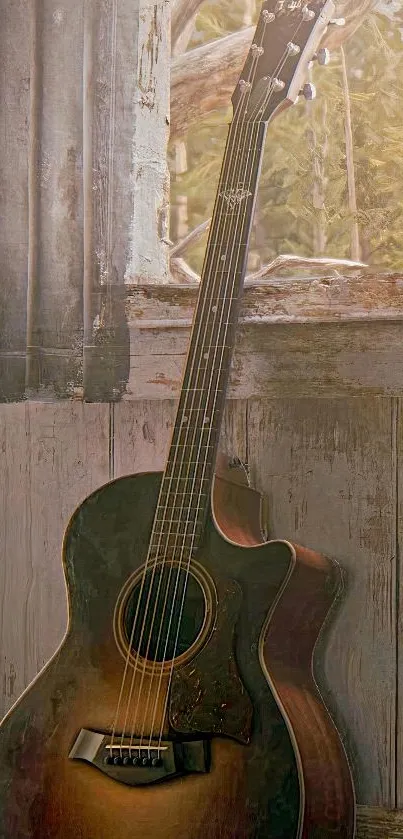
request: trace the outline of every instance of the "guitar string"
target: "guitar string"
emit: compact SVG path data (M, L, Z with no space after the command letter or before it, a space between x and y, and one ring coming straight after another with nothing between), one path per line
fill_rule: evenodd
M200 318L197 338L199 338L200 332L203 325L204 309L207 305L208 296L203 301L203 307ZM144 680L144 671L143 669L141 686L138 692L138 697L136 709L134 713L134 720L137 716L137 708L140 700L142 684ZM176 477L174 471L170 477L169 489L165 491L167 492L167 498L171 489L172 483ZM228 171L229 165L226 168L222 174L221 172L220 185L221 185ZM175 452L173 467L175 469L177 460L179 453L178 447ZM162 527L157 551L161 544L162 537L164 535L164 528ZM147 601L146 608L148 607L152 589L152 583L151 581L149 592L149 597ZM190 379L193 373L195 365L195 359L194 357L190 375ZM178 438L181 439L180 436L183 430L183 423L182 421L179 431ZM208 281L211 286L211 278L214 285L214 274L210 275ZM166 564L166 553L162 558L162 565ZM130 745L132 745L135 721L132 728L132 735ZM186 428L186 440L189 433L189 425ZM127 722L127 718L123 727L125 731ZM132 692L130 692L128 705L131 699ZM169 549L169 541L166 546L166 551ZM134 672L133 674L132 683L134 682ZM167 523L163 519L162 524ZM175 493L175 498L177 497L177 493ZM143 630L144 628L144 622L143 620ZM239 104L242 105L242 100ZM158 556L156 561L158 563ZM209 270L211 271L211 265ZM186 398L185 400L185 406L186 404ZM122 738L122 744L123 742L123 736ZM181 473L180 469L179 476ZM213 259L214 261L214 254ZM155 570L155 563L154 568Z
M173 614L175 609L176 596L185 545L185 540L184 542L179 563L179 568L177 572L177 577L176 584L172 600L171 614L167 631L166 636L165 648L160 671L160 676L159 685L161 684L164 665L166 658L166 651L169 640L170 626L171 628ZM182 595L182 606L177 624L177 629L174 650L177 646L177 640L180 629L181 616L183 609L183 605L185 597L188 573L187 572ZM189 536L188 532L189 518L189 512L192 506L188 506L188 517L185 526L185 536ZM158 695L157 693L154 709L152 728L153 729L158 700ZM144 715L141 742L144 734L147 710ZM191 491L190 491L193 496L194 486L197 476L197 471L196 469L193 479L193 486ZM230 228L234 215L232 214L225 214L224 219L230 218ZM263 106L267 106L267 102L271 98L267 94L267 89L265 95L262 99L263 103L266 98L266 104ZM178 536L181 535L177 531L174 549L175 551L177 546ZM158 663L155 657L153 667L153 675ZM167 597L169 590L167 586L164 608L166 605ZM228 272L232 264L233 250L229 264ZM162 625L164 617L163 617L160 626L160 633L159 638L161 635ZM213 327L211 341L213 341L214 335L214 325ZM252 121L249 117L247 127L249 127ZM152 730L151 732L151 736L149 740L149 748L152 740ZM250 149L253 148L253 144L249 146L248 153L248 158ZM238 174L235 170L235 181L236 183ZM235 230L238 223L239 217L239 212L238 214L238 218L235 225ZM170 571L170 576L174 567L171 564ZM204 474L207 466L207 461L205 462ZM211 381L210 391L211 392L213 380ZM185 509L182 501L182 511ZM189 477L189 467L188 469L187 480ZM285 53L285 60L289 54ZM191 524L198 524L196 516L196 522ZM149 694L152 686L150 683ZM247 131L244 138L247 139ZM216 401L218 393L217 391L215 401ZM237 262L239 257L239 253L238 251ZM223 309L222 318L224 315L224 311ZM214 403L213 412L215 409L215 405ZM213 345L211 343L209 350ZM205 389L203 386L202 393ZM228 295L226 299L230 299ZM201 484L202 484L204 479L203 477ZM175 658L175 654L174 652L173 658ZM192 537L195 537L195 532ZM243 98L243 105L245 101ZM189 500L192 502L193 498ZM157 645L157 652L158 650L158 643ZM215 354L217 354L217 348ZM210 392L208 397L210 398ZM202 408L197 410L203 410ZM211 438L211 432L210 434L210 440ZM186 480L184 477L182 480ZM192 538L191 534L189 538ZM190 555L189 557L189 563L190 561ZM208 407L208 402L206 407ZM179 511L179 516L181 511ZM215 341L216 345L217 341ZM224 349L225 345L223 345ZM192 550L192 546L190 550ZM206 370L205 375L206 377Z
M186 514L184 503L178 514L179 519L184 518L182 531L185 544L188 536L191 543L189 547L187 561L184 567L182 564L186 559L183 547L180 553L175 586L173 593L170 613L157 688L154 701L154 709L149 742L152 741L158 706L159 697L161 690L164 667L167 657L168 641L172 629L175 637L173 648L169 655L172 660L176 658L178 642L185 600L191 558L193 553L194 535L195 528L191 516L194 515L197 522L201 498L195 499L194 486L199 481L200 491L205 487L205 476L207 465L207 460L204 469L200 461L200 450L203 438L201 435L200 439L199 450L194 459L197 463L192 476L188 468L188 483L192 482L192 488L187 492L188 506ZM211 394L209 394L205 407L199 409L212 418L215 414L215 401L210 408L210 400ZM226 353L227 349L224 336L220 332L217 338L217 346L222 344L222 355ZM178 616L175 615L176 601L178 594L179 582L181 582L182 592L180 599ZM213 434L218 442L218 430L211 425L211 434L208 438L207 446ZM166 711L166 703L162 715L159 743L161 740ZM218 371L216 385L218 397L220 381L220 371ZM171 666L168 678L168 691L172 676L172 664ZM185 579L180 581L180 573L185 570ZM175 549L177 548L178 540L178 535L175 541ZM210 355L213 344L212 339L210 346ZM246 129L245 138L250 133ZM201 477L198 471L202 468ZM194 503L196 499L196 507L194 511ZM223 312L223 318L225 309L224 303ZM215 381L213 375L211 382Z
M162 739L170 687L172 681L175 664L175 659L178 640L185 601L186 593L186 585L190 570L191 556L191 552L187 561L186 573L186 580L183 587L182 596L178 617L176 625L177 626L176 635L173 652L171 660L169 676L165 688L165 700L160 729L158 744L160 745ZM225 324L224 337L218 347L219 349L222 345L221 354L222 358L226 349L225 342L229 326L233 326L230 321ZM261 121L256 121L256 138L258 137ZM211 413L214 413L218 392L216 392ZM160 672L159 689L160 691L162 680L162 668ZM223 308L222 317L225 318L225 311ZM150 742L152 740L153 732L151 732ZM196 501L199 505L200 498ZM157 700L154 707L157 708ZM155 723L155 718L153 724ZM204 468L203 475L205 470Z
M126 680L132 654L132 647L146 580L149 570L153 568L149 591L151 593L155 569L159 561L158 554L163 536L163 527L161 531L156 548L153 544L155 533L155 526L153 526L150 545L144 567L142 577L135 615L133 621L125 664L117 706L111 732L111 746L113 746L120 714ZM133 656L134 662L130 691L124 723L122 727L121 748L122 754L123 743L133 685L138 663L141 657L138 652ZM170 478L168 490L164 488L164 476L162 480L157 503L157 510L159 509L162 495L166 490L168 497L171 490L172 482L175 476L173 471ZM198 339L203 318L196 322L197 311L195 310L192 327L192 336L195 330L195 343ZM183 411L182 414L182 421L179 428L174 425L171 436L170 451L172 446L175 433L181 434L183 429ZM207 295L202 301L201 316L207 301ZM214 209L212 223L213 225L218 205L218 200ZM176 464L176 458L179 451L177 448L173 463L173 470ZM154 549L156 556L153 567L152 562ZM224 169L220 176L220 184L224 176ZM183 382L187 373L186 366L183 375ZM184 393L181 389L181 398Z
M143 671L141 681L137 693L137 703L134 710L130 744L132 745L134 734L136 724L139 710L139 706L144 678L144 668ZM166 565L167 553L169 549L169 537L171 528L169 528L168 534L164 532L164 526L166 522L163 518L161 524L160 545L163 536L168 535L167 542L164 555L158 560L162 568ZM169 489L167 492L167 502L171 491L172 482L173 483L177 482L177 487L179 484L181 469L177 478L175 475L176 462L180 451L177 446L173 464L173 472L171 476ZM144 655L147 659L151 639L152 627L158 605L158 600L161 583L164 575L161 573L158 590L155 598L154 613L151 622L151 630L146 651ZM214 285L215 276L211 269L212 265L210 267L208 278L208 287L212 284ZM203 313L199 321L198 340L199 340L204 318L204 314ZM169 565L170 570L167 584L166 593L169 592L169 585L172 569L172 562ZM194 372L195 367L196 357L194 356L190 377L191 378ZM207 302L211 294L207 293L203 308L207 308ZM147 705L149 704L150 691L152 684L152 675L150 681ZM187 392L184 401L185 402L184 409L181 416L185 416ZM231 159L226 166L226 174L230 169ZM189 432L189 425L186 425L186 439ZM242 97L238 106L241 107L242 103ZM176 491L174 498L176 501L177 493ZM184 426L182 422L181 427L181 432ZM233 149L231 149L231 156L233 153ZM235 124L233 127L233 132L235 129ZM142 740L142 735L140 738L140 743ZM151 583L149 592L151 592ZM221 181L226 179L220 178ZM209 292L209 288L205 290ZM214 261L214 256L212 261Z
M195 524L197 525L197 520ZM146 656L147 658L147 653ZM172 484L172 481L171 482ZM199 498L199 500L200 500L200 499ZM168 547L168 546L167 545L167 547ZM124 727L125 729L125 726Z
M173 597L171 613L169 625L166 634L165 648L162 663L160 670L159 687L160 688L162 679L164 662L166 661L166 651L168 643L170 628L172 622L172 618L175 607L175 599L178 583L179 572L177 575L177 582L175 591ZM251 135L249 128L253 123L253 121L249 116L247 123L247 130L245 133L245 140L249 139L250 143L248 151L248 157L251 149L254 149L257 137L253 139L253 131ZM182 607L180 610L179 618L177 622L177 626L176 637L174 645L174 654L172 657L172 661L175 657L177 645L177 640L180 629L181 614L183 610L183 605L185 598L186 589L185 588L187 580L185 582L182 594ZM158 690L157 692L154 706L154 710L151 735L149 739L149 747L151 743L158 699ZM216 339L214 341L214 328L210 340L212 342L209 349L218 344L215 348L215 356L217 355L217 351L221 346ZM267 94L267 89L261 101L261 108L266 107L270 97ZM185 534L188 535L188 525L192 523L189 519L189 511L192 507L188 507L188 516L185 525ZM193 485L192 490L189 491L192 496L194 495L194 485L198 477L196 470L193 476ZM211 414L215 412L215 404L219 391L217 390L212 408L214 409L208 413ZM226 273L230 272L233 260L234 248L229 263L228 269ZM205 410L205 413L208 408L213 383L213 379L211 383L209 396ZM251 176L253 177L253 171L256 161L255 159L256 155L254 155L252 166ZM240 248L235 261L235 266L238 264L240 252ZM259 132L259 125L262 123L260 119L257 124L256 136ZM180 561L180 566L182 561L185 546L183 546ZM221 322L225 315L225 303L221 318ZM221 354L223 356L226 347L224 342L223 346L223 350ZM207 465L207 461L204 465L203 473L204 475ZM231 223L234 217L232 213L229 218ZM240 213L236 221L235 227L238 225ZM228 293L223 299L230 299ZM202 488L204 478L203 476L201 483ZM176 539L175 548L178 540L178 534ZM234 301L233 293L231 297L233 303ZM187 478L189 480L189 468ZM248 171L248 164L246 167L246 171ZM250 187L251 180L248 185ZM154 664L153 670L155 670L155 666ZM258 106L257 111L260 110ZM225 220L228 218L228 214L226 214L227 218ZM193 498L189 500L192 502ZM264 102L265 98L267 102ZM220 325L220 331L221 329L221 323ZM189 563L191 558L189 557ZM218 380L217 384L219 384Z
M241 101L242 103L244 100L244 98L242 98ZM157 558L156 563L158 560L158 555ZM140 598L139 596L139 600L140 602ZM172 483L172 479L171 482L169 483ZM166 559L166 557L163 558ZM183 555L183 550L182 553ZM124 728L125 730L125 725ZM180 430L182 430L181 428ZM224 172L224 174L225 174L225 173ZM211 283L210 282L210 284L211 284ZM199 329L199 331L200 331L200 330ZM175 464L174 463L174 465L175 465ZM179 474L180 474L180 473L179 472ZM173 477L173 476L172 475L172 477ZM179 481L179 478L178 479ZM169 492L168 493L169 495ZM199 500L200 500L200 499L199 498ZM197 522L196 523L197 525ZM186 529L187 529L187 528L186 527ZM161 539L160 540L161 542ZM167 547L168 547L168 546L167 545ZM182 560L182 557L181 558ZM172 569L172 566L171 567ZM178 573L179 575L179 572ZM151 589L150 588L150 590L151 590ZM130 653L130 650L129 651Z
M172 597L171 613L169 619L168 627L165 633L165 647L161 662L157 660L157 656L154 657L147 701L143 716L143 723L142 732L140 738L140 742L142 745L147 718L148 708L151 696L152 684L151 680L155 674L156 669L160 664L160 671L158 689L155 696L154 710L151 727L151 732L147 748L150 750L153 730L158 703L159 694L164 668L164 664L166 661L166 653L169 641L173 616L175 609L176 599L180 575L182 567L182 562L186 537L193 538L188 532L188 525L192 523L196 528L198 524L197 517L195 522L190 522L189 517L191 506L192 498L190 498L190 504L188 508L188 517L185 523L185 537L183 546L179 561L179 567L177 571L175 588ZM165 598L163 606L162 615L156 649L157 654L158 652L161 638L169 591L170 580L174 570L173 563L170 563L169 573L165 591ZM234 183L238 183L238 171L234 167L232 176ZM224 213L224 223L230 217L230 227L235 215ZM173 549L175 555L178 539L182 534L177 530L175 542ZM214 321L210 341L209 351L214 346L213 342L214 336ZM192 496L195 482L197 478L197 468L193 476L193 486L190 492ZM186 478L182 478L178 477L178 481L180 480L190 482L189 475L189 466ZM230 271L233 253L232 253L226 273ZM184 511L184 502L182 502L182 506L178 514ZM251 68L250 73L256 69L257 61L255 61L255 68ZM177 623L177 636L179 632L180 623ZM242 99L242 105L245 106L245 96ZM174 643L174 650L177 646L177 637ZM202 393L206 390L204 386L200 390ZM184 587L182 598L184 600L185 590ZM262 39L264 36L265 27L263 28ZM248 121L247 128L249 128L250 119ZM235 230L238 223L238 219L235 224ZM202 407L194 410L201 411ZM267 98L267 89L264 96ZM187 577L184 584L186 587ZM247 132L244 139L247 139ZM198 468L200 464L196 462ZM227 188L231 185L228 183ZM174 629L174 637L175 635L175 627ZM205 465L207 467L207 460ZM182 473L182 466L180 473ZM181 618L179 615L179 622ZM189 549L192 550L193 546ZM199 384L198 380L196 383ZM205 376L206 378L206 369Z
M148 711L150 704L153 684L152 680L156 674L157 668L160 667L158 685L155 695L148 750L151 743L165 663L167 659L167 653L172 627L175 637L175 628L172 624L174 619L175 608L182 569L183 554L186 547L186 540L193 537L189 532L192 524L195 532L200 525L197 516L198 509L196 509L195 521L191 521L189 517L192 507L192 492L187 490L183 495L181 507L176 515L176 496L173 503L173 516L178 515L178 520L179 527L176 528L176 534L172 533L172 525L176 522L175 518L166 522L169 527L169 535L174 536L175 542L173 546L169 546L169 550L176 559L179 538L183 537L184 543L177 566L170 562L162 608L160 624L156 646L156 654L153 661L146 706L144 710L142 730L140 740L141 744L144 737ZM165 643L161 660L158 658L164 625L166 618L172 578L176 570L176 579L171 596L171 608L165 633ZM183 524L184 532L179 531L182 523L180 520L181 514L185 509L184 497L190 494L187 519ZM177 478L177 485L190 483L190 462L186 477L182 477L183 463ZM200 464L196 459L193 479L196 480ZM192 406L191 411L201 411L204 409ZM192 447L192 442L185 444L185 450ZM174 650L177 645L174 641ZM192 550L192 545L188 550Z
M176 649L185 600L186 588L184 588L179 618L177 624L177 632L175 642L174 651L171 659L170 672L166 692L165 705L162 717L161 726L159 737L158 745L161 744L162 737L170 686L172 678L175 662ZM271 89L265 97L266 101L254 110L258 113L266 108L273 92ZM284 55L284 59L280 69L276 68L275 73L281 72L281 70L290 53L287 51ZM256 140L257 139L262 122L261 117L255 124L257 128L256 135ZM191 551L190 553L187 565L187 578L190 570L191 555ZM252 163L251 179L249 182L249 187L251 184L253 175L255 160L253 160ZM214 399L213 413L215 409L215 403L217 399L218 391L215 392ZM253 143L249 146L248 153L248 159L250 150L255 149L255 145ZM298 34L301 23L294 32L293 39ZM227 334L229 324L228 321L225 325L225 335ZM220 368L222 367L223 349L221 353ZM160 681L159 686L160 688L162 677L162 669L161 667L160 676ZM152 731L149 740L149 745L151 744L153 732ZM240 252L240 248L239 247L236 263L237 264ZM221 320L221 322L224 315L224 308L223 310ZM205 472L206 464L205 462L203 471ZM158 699L156 698L155 708L156 707ZM232 257L231 255L230 266L232 262ZM251 118L248 122L252 123ZM246 217L246 208L244 214ZM240 214L238 212L238 220ZM218 346L216 349L216 356Z
M130 662L132 646L140 608L145 583L151 562L152 556L152 543L155 532L153 527L150 549L147 556L143 572L139 595L131 632L119 696L111 733L111 745L113 745L116 734L116 729L120 713L120 709L123 697L125 683ZM160 548L163 534L163 528L161 528L161 532L156 551L156 557L151 581L149 589L149 595L151 595L152 588L155 569L158 563L158 552ZM123 746L124 732L127 724L128 710L127 710L124 724L122 728L121 747ZM161 485L157 506L159 510L161 497L164 491L164 479ZM134 671L137 669L137 664L141 656L137 653L134 657L135 662ZM132 681L129 698L128 709L132 691L135 674L133 671L132 677ZM175 476L173 471L171 478L167 495L168 496L171 489L172 480ZM200 333L203 314L199 322L198 332ZM176 461L176 456L179 450L176 451L173 466L175 469ZM178 437L184 428L181 422ZM220 181L224 179L225 171L221 173ZM177 429L173 428L172 439ZM146 610L148 609L149 597L146 606ZM206 298L202 303L206 306ZM198 340L198 333L195 338ZM141 640L138 646L141 647ZM184 375L187 373L185 368Z
M165 634L165 646L161 662L154 659L152 675L155 675L155 671L158 665L160 666L158 686L155 696L154 709L151 726L151 731L148 748L151 746L152 736L158 704L158 701L166 659L166 655L170 636L172 622L175 609L177 594L185 544L184 543L182 550L179 560L179 567L177 571L175 588L172 596L171 611L169 619L168 627ZM183 535L185 537L184 542L187 537L192 538L192 535L188 533L189 525L194 523L190 521L189 514L192 509L192 505L194 485L198 477L198 469L201 464L196 457L195 461L196 465L193 476L193 487L186 494L191 496L189 501L188 512L188 516L184 524L184 534L177 532L173 551L175 552L177 548L178 538ZM235 221L234 229L236 230L239 223L239 216L235 219L235 213L223 213L224 225L224 229L222 232L222 240L230 239L231 235L231 226L234 219ZM207 349L207 341L210 340L210 345L206 354L211 354L211 349L215 347L219 342L219 334L222 326L220 322L217 339L214 335L215 327L218 318L213 320L210 339L206 333L204 350ZM163 612L157 644L157 652L158 652L162 631L169 590L169 582L166 591L165 601L163 607ZM240 140L244 139L246 143L248 139L252 144L249 148L253 147L253 141L249 134L250 120L245 120L241 127L246 135ZM223 266L223 272L227 273L230 280L234 251L233 247L227 269L225 267L226 260ZM238 177L241 171L234 167L233 174L233 184L228 184L227 188L235 185L239 185ZM200 383L200 392L203 394L206 389L205 382L207 372L205 369L204 374L204 381ZM180 479L185 482L191 483L189 463L186 477ZM213 376L210 383L210 392L208 392L207 404L204 409L205 414L208 407L211 389L213 385ZM144 731L148 708L146 708L143 721L142 737L144 735ZM246 97L242 97L242 102L243 108L247 107ZM240 160L242 161L244 156L244 147L241 150ZM148 701L149 704L152 685L150 682ZM225 233L226 224L228 220L230 229ZM177 633L179 632L180 624L180 614L177 626ZM217 262L217 266L220 264L222 257L216 258ZM184 510L184 504L182 501L182 507L178 514L180 517L180 512ZM229 296L226 292L223 299L229 299ZM215 295L219 300L217 288L215 289ZM177 643L177 639L175 639L174 648L176 651ZM210 417L214 412L215 405L212 411L209 411ZM184 599L185 591L184 587L182 594L182 599ZM170 575L174 572L171 564L170 571ZM181 468L181 475L183 466L187 464L185 460ZM201 489L203 485L204 476L201 481ZM251 73L257 67L257 62L255 68L251 68ZM220 281L218 281L218 290L220 290ZM194 438L190 444L190 446L194 445ZM231 302L233 302L233 295L231 295ZM207 468L207 460L204 467ZM239 253L236 261L238 261ZM195 384L199 384L198 380ZM196 525L197 523L197 515L196 517ZM219 380L216 384L219 385ZM197 409L202 411L202 408ZM248 168L246 165L246 172Z

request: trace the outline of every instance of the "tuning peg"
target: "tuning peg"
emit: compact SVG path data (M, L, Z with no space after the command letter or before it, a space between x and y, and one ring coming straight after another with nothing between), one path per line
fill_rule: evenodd
M341 17L339 18L330 20L329 22L329 26L334 26L341 27L345 26L346 22L345 18Z
M313 20L316 16L316 12L310 9L307 6L303 8L302 13L302 17L303 21L307 22Z
M287 43L288 54L293 57L294 57L298 55L300 53L301 49L299 45L292 42Z
M300 91L300 95L302 95L307 101L311 101L315 99L316 97L316 88L314 84L310 83L306 83Z
M272 88L274 92L279 92L283 90L285 86L285 82L278 78L274 78L272 81Z
M325 48L321 48L313 57L313 60L316 60L320 66L325 66L329 64L331 56L329 49Z

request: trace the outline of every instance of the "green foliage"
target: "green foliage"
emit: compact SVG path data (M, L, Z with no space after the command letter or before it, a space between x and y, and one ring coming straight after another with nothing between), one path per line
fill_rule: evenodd
M314 68L313 79L318 88L318 98L312 103L300 102L281 116L269 127L259 193L259 200L252 248L264 263L280 253L296 253L307 256L320 255L316 250L321 232L325 255L347 259L351 254L351 220L349 208L345 142L345 110L340 55L336 50L328 68ZM403 84L403 11L394 0L383 0L377 10L345 45L353 129L358 218L363 259L371 264L390 270L402 268L403 254L402 206L403 202L403 129L401 111ZM186 138L188 153L188 171L173 183L173 203L177 194L188 196L189 229L194 228L211 214L231 110L216 112L190 130ZM241 26L245 3L241 0L218 0L204 6L198 19L194 45L228 33ZM186 257L193 268L200 271L206 240L197 243Z

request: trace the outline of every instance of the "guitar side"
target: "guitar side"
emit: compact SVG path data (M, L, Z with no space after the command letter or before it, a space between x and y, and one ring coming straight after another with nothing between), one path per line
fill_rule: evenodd
M211 738L212 761L210 772L139 788L118 783L84 762L68 759L71 747L80 729L107 730L111 725L124 664L111 631L115 606L120 590L135 567L144 561L161 475L148 474L120 479L92 494L74 515L65 540L64 561L70 601L70 624L64 643L44 670L3 721L0 731L0 839L108 839L112 833L122 839L136 839L147 835L157 839L244 839L308 839L334 837L349 839L354 835L354 801L347 762L336 731L322 704L311 673L312 648L324 616L334 596L333 571L323 559L282 542L257 545L255 495L238 535L244 546L231 543L209 520L200 556L208 574L215 579L219 594L216 632L191 661L176 669L170 704L171 736L191 734L194 727ZM191 718L186 712L186 698L194 685L194 670L209 688L204 693L204 701L193 703ZM253 707L250 740L242 744L241 718L249 700ZM286 643L292 614L293 618L293 646ZM245 512L245 488L230 491L239 495ZM217 711L217 690L223 698ZM219 493L215 493L219 520ZM311 616L307 635L306 616ZM318 593L324 593L318 607Z
M354 787L348 760L339 734L325 706L314 675L314 651L325 621L342 587L342 575L340 567L326 557L304 547L293 544L294 559L266 617L260 637L260 663L289 730L297 763L301 798L299 832L298 839L325 839L329 836L350 838L355 836L356 808ZM230 485L228 467L225 462L222 473L223 479L217 489L215 514L216 524L223 534L250 547L261 542L261 495L245 485Z

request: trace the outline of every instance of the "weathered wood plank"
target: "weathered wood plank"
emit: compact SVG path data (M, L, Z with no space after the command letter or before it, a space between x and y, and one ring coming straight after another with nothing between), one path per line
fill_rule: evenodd
M242 399L260 397L301 397L318 395L329 398L341 396L400 396L403 392L403 350L401 323L364 324L281 324L241 325L238 332L228 394L230 399ZM189 337L189 329L165 328L135 329L131 331L130 370L125 399L165 399L179 396Z
M241 311L241 323L326 323L350 321L403 319L403 275L398 273L390 274L377 274L357 271L341 276L337 270L326 270L326 276L314 277L299 276L289 277L272 277L262 282L246 283ZM190 326L198 292L198 285L185 285L171 284L167 287L161 285L147 286L127 286L127 309L129 322L134 326L145 327L153 321L160 322L172 321L179 326Z
M400 321L403 316L402 275L386 275L382 277L331 278L314 280L275 280L246 288L241 313L229 390L229 398L296 396L400 395L403 391L403 350ZM179 395L197 289L189 286L156 286L131 289L127 301L127 314L130 333L130 371L125 398L164 399Z
M172 400L162 402L154 401L124 402L114 405L113 443L114 453L114 476L118 477L122 475L144 471L164 470L176 411L176 401ZM223 428L220 443L220 451L247 460L246 421L246 402L239 401L227 405L223 422Z
M37 194L30 196L36 218L31 219L32 238L29 248L39 246L31 268L29 295L30 323L28 338L29 365L27 386L35 390L42 383L60 395L73 390L75 383L73 349L81 339L82 319L83 207L82 202L82 152L83 4L78 0L73 0L67 5L62 6L55 0L43 0L42 4L36 4L37 24L36 53L34 57L39 73L38 89L37 124L30 125L39 145L36 178Z
M87 174L90 183L94 226L93 259L94 274L93 279L95 290L101 284L122 284L127 265L127 255L130 248L130 219L137 201L135 180L132 176L133 158L133 129L140 106L138 102L138 82L136 70L141 46L139 42L139 10L142 0L124 0L118 4L111 0L103 0L93 3L93 16L86 23L88 29L92 23L93 32L92 55L92 75L88 77L87 87L91 86L92 102L88 101L84 120L92 125L91 147L92 159L87 165L92 168Z
M120 368L129 354L127 330L124 326L124 312L119 293L123 283L131 245L131 218L137 203L136 182L133 176L136 155L133 149L133 131L139 109L137 68L139 52L139 0L123 0L117 4L115 0L88 0L84 6L84 97L83 104L84 142L83 198L84 202L84 318L83 375L84 398L90 401L106 401L116 398L123 375Z
M250 404L248 420L249 455L253 483L268 493L271 534L307 545L338 560L347 573L346 589L326 635L326 644L319 645L320 681L325 698L337 721L352 763L359 801L389 807L395 804L396 640L396 544L395 521L396 501L394 456L391 445L393 421L392 401L387 399L321 400L297 400L255 401Z
M357 839L400 839L403 835L403 812L396 810L385 810L377 808L362 806L358 808L357 819Z
M113 437L114 441L114 476L118 477L127 474L149 471L158 471L164 469L175 413L175 400L158 403L145 401L128 403L117 403L114 407Z
M67 602L61 562L61 552L64 530L75 508L89 493L109 479L109 405L86 405L66 403L36 403L2 406L0 413L0 502L1 516L0 539L0 641L1 681L0 716L6 711L53 653L63 636L67 618Z
M28 170L30 63L29 48L20 49L21 44L30 46L32 8L23 0L0 0L0 51L2 66L0 77L0 128L1 144L0 167L0 249L1 257L0 280L0 400L19 399L24 390L25 366L26 308L28 237Z
M139 46L137 70L133 75L136 87L134 130L132 125L130 144L132 151L132 164L131 177L134 199L131 209L130 224L130 243L125 278L131 277L133 282L168 282L168 197L169 179L166 157L169 121L170 73L170 0L139 0Z

